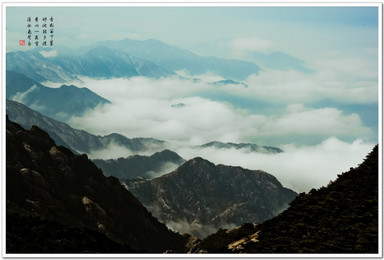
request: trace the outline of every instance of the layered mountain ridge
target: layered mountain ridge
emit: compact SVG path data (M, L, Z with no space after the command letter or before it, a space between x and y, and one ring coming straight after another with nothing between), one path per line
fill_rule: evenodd
M148 150L153 151L160 151L165 148L164 141L151 138L133 138L131 139L119 134L114 133L104 136L93 135L83 130L74 129L67 124L58 121L43 115L18 102L7 100L6 103L6 111L10 119L18 123L24 127L29 128L36 125L48 132L57 144L65 146L71 149L73 152L90 154L94 151L102 151L106 149L111 145L123 147L134 153L144 152Z
M76 76L84 76L100 78L110 78L123 77L142 76L156 78L175 75L172 71L157 66L150 61L141 59L130 55L123 51L103 46L98 46L78 56L66 55L58 55L54 57L46 57L42 55L40 49L23 52L11 52L6 54L7 70L14 71L23 74L32 79L40 83L46 81L57 82L61 83L81 80ZM34 64L34 68L29 64Z
M121 50L140 58L151 61L158 66L174 71L186 71L192 75L201 75L209 72L216 74L225 78L229 78L237 80L243 80L253 74L258 74L260 68L256 63L239 60L230 59L222 59L210 56L200 56L195 54L190 51L173 46L167 44L158 40L150 39L144 41L129 39L124 39L119 41L108 41L96 43L92 46L100 46L100 45Z
M22 74L12 71L6 71L6 98L12 100L20 102L31 108L35 109L44 114L64 122L73 116L82 116L86 112L100 106L110 103L110 101L98 95L87 88L84 87L80 88L73 85L63 85L58 88L50 88L45 86Z

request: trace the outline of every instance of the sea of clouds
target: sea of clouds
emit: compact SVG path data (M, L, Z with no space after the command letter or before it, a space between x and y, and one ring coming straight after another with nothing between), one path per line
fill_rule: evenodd
M82 86L90 89L112 102L94 109L81 117L72 117L70 123L73 127L86 130L94 134L105 135L113 132L122 134L128 137L150 137L166 141L169 148L187 160L199 156L218 164L236 165L251 169L261 169L276 176L284 185L298 192L307 191L327 184L343 171L358 165L377 142L376 130L363 124L358 111L348 113L337 106L312 106L311 102L327 99L331 99L337 104L374 104L378 101L377 75L370 63L362 61L334 60L314 63L316 69L314 73L302 73L295 71L262 70L259 75L253 75L243 81L247 86L235 84L221 85L213 84L223 78L210 74L191 77L185 72L178 72L183 76L155 79L141 77L110 79L94 79L82 77ZM280 147L285 152L277 154L259 154L237 149L224 150L212 148L203 149L198 146L211 141L232 142L247 142ZM255 109L252 105L252 99L254 104L261 100L265 109ZM248 106L238 106L244 98L248 102ZM115 157L128 155L116 153L120 149L115 149ZM102 152L98 151L100 157L109 157ZM226 99L216 98L222 94Z

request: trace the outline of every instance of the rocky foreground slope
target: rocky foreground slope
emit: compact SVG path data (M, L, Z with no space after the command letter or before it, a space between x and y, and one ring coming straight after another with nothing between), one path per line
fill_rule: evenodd
M378 219L378 146L376 146L361 165L338 176L337 180L317 190L313 189L307 194L302 193L290 203L290 207L276 217L261 224L244 224L238 228L230 230L221 230L205 239L200 245L196 252L267 253L378 253L378 240L379 236Z
M19 125L7 119L6 130L6 247L7 253L30 253L37 252L41 253L58 252L64 253L103 252L156 252L160 253L170 250L177 252L185 252L188 236L182 236L169 230L164 224L158 222L129 191L125 189L116 177L105 177L101 171L84 155L75 155L69 149L56 145L46 132L34 126L29 130L25 130Z

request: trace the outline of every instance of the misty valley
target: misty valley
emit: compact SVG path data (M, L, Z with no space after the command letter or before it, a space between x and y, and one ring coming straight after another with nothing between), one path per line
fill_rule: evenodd
M345 79L329 73L329 63L312 69L303 60L283 52L270 53L254 52L251 60L225 59L209 56L201 56L157 40L126 40L98 42L81 48L34 48L6 53L6 253L15 253L313 253L378 253L378 173L377 116L377 91L367 91L365 97L356 95L357 91L367 80L351 91L343 92L330 88Z

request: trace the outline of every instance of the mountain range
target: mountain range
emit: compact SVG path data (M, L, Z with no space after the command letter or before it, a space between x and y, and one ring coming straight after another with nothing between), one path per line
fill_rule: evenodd
M67 147L76 153L83 153L90 154L95 151L99 151L108 150L111 145L116 146L123 147L135 154L146 153L146 154L156 152L151 156L138 155L122 157L117 159L104 158L97 158L93 161L106 173L119 178L128 179L138 176L145 178L152 178L156 171L159 172L159 169L165 169L167 164L180 165L183 160L180 156L173 152L166 149L167 145L165 141L149 138L135 137L137 138L128 138L115 132L104 136L94 135L82 130L78 130L73 128L67 124L56 120L39 113L16 101L6 100L6 112L10 119L28 129L34 125L38 126L49 133L56 143ZM280 153L284 151L279 148L248 143L237 143L212 141L197 147L202 148L231 149L243 149L250 152L267 153ZM133 170L134 165L141 169ZM176 104L178 107L182 104Z
M54 252L65 253L76 251L78 253L103 252L116 249L132 252L154 252L161 253L171 250L175 252L186 252L190 237L186 235L182 236L169 230L164 224L158 222L129 191L125 189L115 177L105 177L100 169L95 166L85 155L76 155L63 146L57 146L47 133L35 126L28 130L23 129L20 125L12 122L7 119L6 128L6 154L6 206L7 228L6 233L7 245L6 249L8 253L18 253L22 252L31 253L50 253ZM95 247L95 240L101 246L106 244L107 248Z
M260 170L252 170L226 165L216 165L200 157L186 161L176 153L167 149L167 142L151 138L129 138L117 133L101 136L74 129L66 123L71 116L81 116L99 106L107 105L111 102L81 85L83 76L98 79L125 78L138 76L154 78L190 76L198 82L198 75L209 73L220 76L225 79L211 82L214 88L246 88L245 79L251 75L257 75L262 69L289 70L311 73L302 60L282 52L264 53L252 53L248 61L223 59L201 56L156 40L125 40L99 42L74 51L63 52L59 49L37 48L23 52L7 52L6 57L6 221L6 253L202 253L378 253L379 230L378 207L378 149L377 145L361 165L339 175L337 180L322 188L299 194L285 187L272 175ZM196 147L200 149L223 149L272 154L285 152L279 148L252 144L213 141ZM110 152L121 149L125 153L119 159L109 159ZM48 81L63 84L58 88L50 88L43 85ZM183 108L187 104L174 102L173 108Z
M73 85L63 85L58 88L50 88L45 86L22 74L12 71L6 71L6 98L12 100L18 101L26 105L31 108L35 109L44 114L64 122L73 116L82 116L85 112L95 108L95 107L109 103L109 101L93 92L87 88L80 88Z
M213 164L201 158L196 158L186 162L175 171L152 180L136 179L124 182L158 219L169 219L167 225L173 229L186 230L202 237L213 231L216 223L222 228L235 225L239 219L245 223L234 229L222 229L201 241L186 235L181 236L171 232L151 216L134 196L125 189L115 177L107 177L84 155L75 155L63 146L57 146L47 133L34 125L29 131L7 120L6 166L7 230L7 253L56 252L161 252L167 250L174 252L293 253L378 253L378 147L376 146L361 165L339 175L337 180L317 190L313 188L308 194L302 193L297 196L293 191L283 188L274 177L261 171L252 171L240 168ZM294 201L286 201L290 195ZM289 204L288 209L278 214ZM95 247L94 242L104 247Z
M223 252L240 253L308 253L323 254L327 253L358 254L373 254L378 253L379 239L379 221L378 200L379 148L377 144L371 152L359 166L339 175L337 179L326 186L319 189L313 189L307 194L301 193L291 202L289 208L277 216L260 224L254 223L245 224L235 229L221 230L205 239L194 252L225 253Z
M60 55L52 57L42 55L42 49L39 48L24 52L10 52L6 54L7 66L7 70L18 72L40 83L45 81L58 82L70 82L75 80L80 81L77 76L85 76L97 78L110 78L123 77L142 76L155 78L176 75L171 71L160 67L149 61L132 56L123 51L109 48L105 46L97 46L77 56L67 55Z
M125 181L128 189L160 220L180 232L187 231L191 234L202 238L220 228L229 225L235 226L250 221L260 222L273 217L288 206L289 202L294 199L297 194L293 191L283 187L275 177L263 171L254 171L232 166L217 165L198 157L184 163L174 171L151 180L136 179Z
M119 41L108 41L96 43L92 46L106 46L124 51L127 53L143 59L151 61L158 66L164 68L177 72L178 71L187 71L189 75L199 75L208 73L212 73L223 77L238 80L243 80L253 74L258 74L260 67L254 63L240 60L230 59L222 59L214 57L196 55L190 51L173 46L167 44L158 40L150 39L144 41L129 39L124 39Z
M71 82L79 79L74 75L73 75L57 64L51 61L48 57L44 57L40 52L44 50L39 48L37 49L33 49L29 51L7 52L6 55L6 71L13 71L22 74L31 79L37 82L41 83L47 81L58 82L62 83Z
M62 56L60 55L53 58L51 60L72 74L93 77L101 77L105 78L118 77L122 77L143 76L156 78L175 75L174 73L158 66L148 60L144 60L134 56L132 56L123 51L116 49L112 49L106 46L98 46L91 49L85 53L78 56Z
M175 71L180 71L185 70L194 75L204 74L208 72L211 72L226 78L237 80L243 80L253 74L258 74L259 71L264 69L285 70L293 70L305 73L311 73L312 69L308 69L305 61L281 51L277 51L269 53L255 52L249 53L247 61L237 60L220 59L213 57L196 55L190 51L173 46L167 44L158 40L150 39L144 41L129 39L125 39L118 41L110 41L100 42L87 47L88 48L102 45L121 50L141 58L152 61L157 65Z
M305 61L283 52L278 51L267 54L253 51L249 56L249 61L230 59L225 59L209 56L199 56L190 51L166 44L158 40L150 39L141 41L126 38L122 40L98 42L78 49L60 48L37 48L24 52L7 52L6 61L7 70L12 70L23 74L38 82L50 81L64 83L80 79L76 76L83 76L108 78L142 76L156 78L172 76L178 71L183 71L192 76L210 73L226 78L226 81L243 80L253 74L258 74L261 69L288 70L294 70L306 73L313 72L306 67ZM52 55L46 55L51 52L56 52Z
M108 150L111 145L123 147L129 150L133 153L152 151L160 151L164 149L165 145L164 141L151 138L133 138L131 139L117 133L113 133L105 136L93 135L83 130L74 129L67 124L61 122L53 119L33 110L22 104L11 100L6 100L6 112L10 119L18 123L28 129L34 125L36 125L48 132L53 139L60 145L66 146L76 153L83 153L90 154L95 151Z

